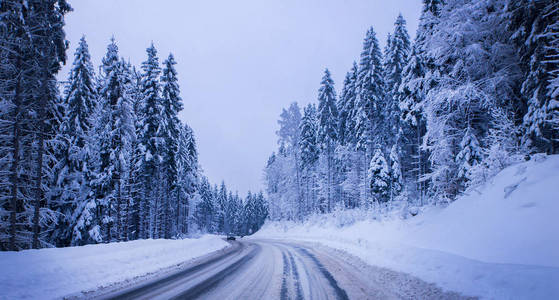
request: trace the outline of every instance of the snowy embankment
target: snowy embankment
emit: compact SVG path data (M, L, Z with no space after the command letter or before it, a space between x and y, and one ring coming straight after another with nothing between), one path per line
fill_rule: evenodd
M96 290L101 287L129 280L167 268L221 249L230 245L219 237L209 235L194 239L172 240L141 240L126 242L83 246L79 247L57 248L34 250L27 250L19 252L0 252L0 299L44 299L59 298L84 291Z
M554 155L510 166L489 181L485 186L473 189L446 208L427 208L421 214L404 220L395 214L378 221L356 217L359 212L341 212L312 219L304 224L277 222L268 223L255 236L261 238L280 238L315 242L350 253L370 264L408 273L447 289L468 295L494 299L559 299L559 155Z

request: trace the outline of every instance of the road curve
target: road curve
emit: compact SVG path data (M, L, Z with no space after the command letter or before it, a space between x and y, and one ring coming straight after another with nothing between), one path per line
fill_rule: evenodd
M109 292L96 298L101 299L260 299L400 299L423 298L452 299L461 298L459 294L444 292L432 285L410 276L384 269L367 266L358 260L338 252L314 245L274 240L252 240L235 241L226 251L211 255L177 272L120 290Z

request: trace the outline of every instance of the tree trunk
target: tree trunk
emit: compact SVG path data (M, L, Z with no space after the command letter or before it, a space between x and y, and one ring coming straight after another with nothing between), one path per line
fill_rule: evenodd
M184 234L188 234L189 228L188 224L189 212L189 201L188 196L184 199L186 200L185 205L184 221L185 223L184 230Z
M11 200L10 207L11 205L10 218L10 246L11 250L16 251L18 250L16 244L17 221L18 199L17 195L18 189L18 177L17 173L20 161L19 160L20 156L19 153L20 117L22 101L21 100L21 75L18 75L14 98L15 105L13 135L12 140L13 148L11 172ZM16 64L16 70L21 65L19 57Z
M119 177L117 183L118 187L117 188L117 199L116 203L117 207L116 208L116 221L117 225L116 232L116 239L117 241L121 241L121 234L122 230L121 223L121 195L122 197L121 188L121 183L120 176L117 177Z
M182 233L180 230L179 225L180 227L179 219L180 221L180 193L178 185L177 184L176 191L176 218L175 223L176 229L176 234L178 234Z
M45 110L47 93L46 93L40 98L44 100L42 100L39 105L39 124L38 132L39 136L38 147L38 153L36 169L35 201L34 202L33 230L33 239L32 246L35 250L39 248L39 238L40 228L39 224L40 220L40 208L41 200L43 196L42 185L43 160L44 150L44 132L45 128L44 123L46 120L46 112ZM48 85L45 81L44 85Z
M128 178L127 191L127 196L125 214L125 219L124 223L126 224L124 231L124 240L127 241L129 240L130 229L132 221L131 206L130 204L132 192L131 181L130 177Z

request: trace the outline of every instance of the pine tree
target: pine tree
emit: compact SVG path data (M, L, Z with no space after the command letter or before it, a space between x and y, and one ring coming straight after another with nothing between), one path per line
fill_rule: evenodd
M199 228L203 232L213 232L214 228L215 216L216 209L214 206L214 196L212 192L211 186L207 178L203 177L201 180L200 187L199 191L201 200L196 207L195 214L196 222Z
M0 169L10 171L0 173L1 183L0 214L10 220L3 219L0 223L0 250L9 250L16 251L24 247L24 243L19 234L20 228L18 214L22 210L24 201L20 186L21 178L22 158L20 154L23 139L26 108L27 104L24 100L28 97L25 87L26 79L30 72L29 68L24 68L24 63L29 42L25 33L24 21L21 16L26 8L21 1L3 1L0 5L3 14L2 22L5 29L0 37L0 53L2 60L0 67L0 87L6 95L0 103L0 139L2 147L0 147Z
M124 195L127 182L126 177L128 173L129 163L128 157L131 142L134 138L133 100L129 90L132 81L126 62L118 59L118 48L113 38L108 48L107 55L104 60L104 78L100 92L100 106L97 127L97 134L96 138L98 143L99 161L94 184L96 188L96 197L101 212L100 216L103 230L104 241L109 242L113 239L122 240L122 229L121 210L124 202L126 202Z
M64 103L66 110L64 118L59 130L64 142L61 151L61 160L57 167L58 171L59 193L55 203L57 210L60 214L58 225L52 237L57 240L57 245L66 246L70 244L72 237L72 232L78 217L75 213L81 211L89 193L89 181L92 171L88 163L94 154L90 152L93 141L89 136L93 132L92 123L97 102L95 82L95 77L86 39L82 37L79 45L75 52L73 66L70 72L65 92Z
M326 198L326 205L325 209L330 212L332 208L333 202L334 176L334 153L338 137L338 120L337 122L338 114L336 103L336 96L334 88L334 83L330 76L330 72L326 69L322 80L318 98L319 105L318 108L318 126L317 139L321 150L325 152L327 168L326 172L327 176L326 189L327 187Z
M391 35L388 49L385 56L384 70L385 74L384 78L385 82L386 100L385 113L389 132L394 138L389 140L395 144L401 134L399 99L399 87L402 81L402 73L404 68L407 64L410 50L410 42L406 27L406 22L400 13L395 23L394 33Z
M299 144L301 155L301 160L302 178L304 189L304 197L305 201L304 208L304 214L308 214L312 209L312 204L314 201L313 187L315 182L315 178L316 164L318 160L320 151L317 139L317 127L318 125L316 107L310 103L308 106L304 108L304 113L300 127L300 134L301 138Z
M177 200L177 212L175 221L177 229L181 234L187 234L189 229L188 227L189 209L191 200L195 198L199 183L198 153L194 134L191 128L186 123L180 132L178 163L178 179L179 177ZM184 223L180 223L182 219ZM213 207L217 209L216 205Z
M301 122L300 129L300 134L301 138L299 144L301 150L302 168L306 169L313 166L318 159L319 152L319 148L317 140L317 124L318 126L316 107L311 104L304 108L304 114Z
M36 249L41 246L41 224L48 223L44 219L50 219L52 211L47 206L46 193L42 184L54 181L54 175L51 167L58 161L51 145L56 142L56 131L59 126L60 112L58 108L59 98L55 76L66 61L66 53L67 43L63 29L64 21L64 15L72 8L63 0L50 0L46 1L34 0L26 3L29 13L25 22L29 31L33 51L32 55L34 59L29 62L33 65L36 83L31 88L34 98L36 118L33 130L37 133L36 159L33 170L35 178L34 183L34 193L32 227L32 247Z
M337 104L339 111L338 140L341 145L351 144L355 144L355 136L354 132L355 124L355 108L356 86L358 68L356 62L353 63L352 69L346 74L344 81L344 85Z
M174 66L176 63L171 53L168 58L164 63L163 73L161 78L162 86L162 107L161 118L164 125L162 136L164 146L161 148L165 150L161 167L165 174L162 174L166 180L165 186L166 190L162 200L165 201L164 216L164 230L163 234L165 238L170 238L171 234L171 217L170 209L171 201L179 198L171 195L178 193L178 162L177 153L179 150L179 141L181 128L181 124L177 114L182 110L182 105L178 83L177 73ZM179 212L178 207L175 213ZM180 206L178 202L176 207Z
M142 100L140 117L141 121L141 128L139 134L139 142L144 152L140 162L143 174L143 199L140 200L141 219L143 223L140 228L140 237L145 238L152 237L155 232L155 227L157 224L157 211L159 204L158 186L159 176L158 168L161 161L160 140L159 132L160 134L162 125L160 112L163 110L160 98L160 93L161 89L159 80L160 70L156 49L153 44L147 50L148 59L142 63L142 82L141 86ZM156 219L153 222L152 217Z
M370 185L370 189L374 200L379 203L389 201L390 185L390 175L389 168L383 153L380 149L376 149L372 159L371 159L367 177Z
M374 29L371 27L368 31L365 39L361 55L357 80L357 90L356 103L357 111L355 115L357 120L355 131L356 133L357 149L368 150L369 157L371 157L373 146L383 144L384 140L379 133L383 133L383 122L381 118L381 110L384 106L384 88L382 62L382 57Z
M474 133L472 128L468 127L460 143L460 151L457 155L455 160L458 167L458 173L457 175L459 184L464 185L470 180L472 175L471 171L477 164L481 163L483 156L480 146L479 142L476 137Z
M143 120L141 116L143 100L141 92L141 75L133 66L130 71L131 82L129 88L129 92L131 96L134 120L134 137L131 141L130 147L128 181L128 192L130 199L130 207L128 211L129 215L128 217L127 240L134 240L140 238L140 230L142 224L141 203L144 198L142 186L143 183L141 162L144 155L144 150L139 142L139 137L141 134Z

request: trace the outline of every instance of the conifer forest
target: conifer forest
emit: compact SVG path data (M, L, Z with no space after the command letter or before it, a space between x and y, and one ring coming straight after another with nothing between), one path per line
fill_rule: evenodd
M559 0L215 0L211 1L91 0L0 0L0 299L531 299L559 299Z

